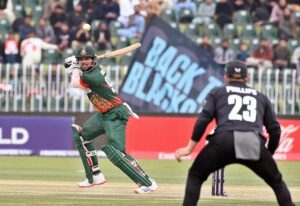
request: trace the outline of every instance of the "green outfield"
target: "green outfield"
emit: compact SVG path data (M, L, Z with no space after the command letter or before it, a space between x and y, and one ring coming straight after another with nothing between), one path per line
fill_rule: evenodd
M155 178L159 185L159 189L152 194L140 195L132 193L136 186L122 173L105 158L100 159L101 168L107 180L106 185L83 189L77 187L77 182L83 180L83 171L79 158L60 158L38 157L24 157L0 156L0 205L7 206L51 206L70 206L77 205L90 206L94 205L103 206L144 206L153 205L170 206L181 205L187 171L192 161L185 161L178 163L173 160L139 160L139 163ZM225 191L229 197L213 197L210 195L211 189L211 177L206 183L203 188L202 193L201 205L215 206L244 205L254 206L267 205L276 205L275 197L271 189L266 186L265 183L245 168L237 165L233 165L225 168ZM291 191L293 198L297 205L300 205L300 162L277 162Z

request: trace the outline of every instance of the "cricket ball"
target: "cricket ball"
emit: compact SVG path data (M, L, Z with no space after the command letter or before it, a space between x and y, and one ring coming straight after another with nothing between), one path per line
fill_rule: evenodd
M86 23L84 24L83 25L83 30L88 31L90 31L91 27L90 24Z

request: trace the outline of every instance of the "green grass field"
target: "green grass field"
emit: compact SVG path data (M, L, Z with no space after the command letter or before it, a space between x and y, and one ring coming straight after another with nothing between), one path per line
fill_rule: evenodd
M159 185L159 189L151 194L139 195L132 193L136 186L132 182L105 158L99 158L102 170L107 180L106 184L85 189L81 189L77 187L77 183L85 178L79 158L60 158L38 157L24 157L0 156L0 205L7 206L32 206L70 206L77 205L90 206L94 205L103 206L144 206L153 205L170 206L181 205L184 189L187 171L192 161L185 161L178 163L174 160L139 160L139 162L149 174L155 178ZM239 205L246 206L277 205L273 192L266 184L247 169L238 165L233 165L226 168L225 173L225 192L229 195L226 197L213 197L210 195L211 189L211 179L210 177L202 189L200 205L215 206ZM296 204L300 206L300 162L278 162L279 167L290 190Z

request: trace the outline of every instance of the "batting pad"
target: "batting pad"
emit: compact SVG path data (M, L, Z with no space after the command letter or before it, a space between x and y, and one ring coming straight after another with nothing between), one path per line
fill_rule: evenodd
M93 175L98 174L100 173L100 169L98 165L98 162L96 149L93 143L89 141L84 141L78 132L76 128L72 126L73 136L74 144L75 146L78 150L83 164L87 179L88 179L89 183L93 183Z
M113 164L120 168L122 172L123 172L133 181L138 185L141 186L149 186L152 184L147 175L146 176L144 172L142 169L138 169L134 166L136 166L136 161L131 157L134 161L130 160L126 158L124 153L123 153L117 149L112 145L103 145L102 149Z

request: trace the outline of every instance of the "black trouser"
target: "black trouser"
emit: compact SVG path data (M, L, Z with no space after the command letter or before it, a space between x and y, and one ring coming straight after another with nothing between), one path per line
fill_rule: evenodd
M266 149L264 145L263 139L261 143L261 148L260 159L257 161L243 160L239 160L235 158L234 144L233 132L222 132L222 134L215 134L215 136L211 138L209 142L201 151L196 158L189 170L188 177L186 185L185 194L183 205L186 206L193 206L197 205L198 200L200 196L201 187L203 183L208 177L211 173L229 164L238 163L243 165L249 168L265 181L273 190L276 196L278 202L280 206L293 206L290 193L286 185L282 179L282 176L277 167L276 163L273 158L270 152Z

